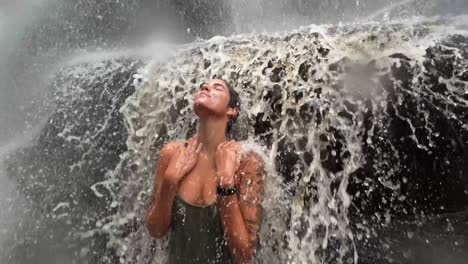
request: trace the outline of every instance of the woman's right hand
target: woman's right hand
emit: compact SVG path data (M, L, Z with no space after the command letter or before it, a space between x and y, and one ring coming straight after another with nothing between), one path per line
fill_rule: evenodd
M180 182L180 180L192 170L196 164L202 147L202 143L200 143L197 136L195 136L188 141L188 144L186 147L182 146L180 147L171 159L165 174L165 179L171 183L171 184L176 185Z

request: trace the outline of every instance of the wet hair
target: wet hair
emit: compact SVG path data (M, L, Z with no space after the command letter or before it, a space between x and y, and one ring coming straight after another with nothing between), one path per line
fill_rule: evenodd
M223 81L224 81L229 91L229 94L230 98L228 103L228 107L233 108L237 108L238 112L236 116L229 118L226 131L229 135L237 119L240 112L241 104L240 96L239 95L235 89L231 87L231 86L226 80L222 79L219 79Z

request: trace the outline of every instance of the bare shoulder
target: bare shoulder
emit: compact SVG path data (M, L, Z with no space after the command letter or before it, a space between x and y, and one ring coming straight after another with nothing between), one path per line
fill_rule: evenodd
M259 185L263 185L263 180L266 175L265 168L265 163L262 157L257 153L253 151L248 151L242 155L239 173L240 171L241 179L240 177L242 183L248 182L250 186L250 184L255 183Z
M241 163L242 163L245 165L249 164L251 166L264 168L265 163L263 159L259 154L254 151L250 150L242 155Z
M161 149L159 155L160 159L170 159L183 145L185 141L173 141L166 143Z

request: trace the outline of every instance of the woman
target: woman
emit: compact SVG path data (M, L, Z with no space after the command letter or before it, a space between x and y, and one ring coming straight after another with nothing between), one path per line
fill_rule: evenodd
M199 119L198 134L187 141L170 142L161 149L156 173L154 197L146 215L146 225L151 235L156 238L163 238L171 228L169 246L169 263L249 263L256 250L262 215L264 164L261 158L253 152L240 154L240 143L227 138L227 133L238 114L240 105L238 94L223 79L212 79L201 85L200 90L194 94L194 110Z

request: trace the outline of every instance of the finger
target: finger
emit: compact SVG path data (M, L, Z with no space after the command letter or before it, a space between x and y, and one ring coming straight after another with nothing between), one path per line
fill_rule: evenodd
M193 151L197 153L197 155L200 151L202 147L202 144L199 139L198 136L196 136L194 142Z
M201 143L199 143L197 148L195 152L196 152L197 156L199 154L202 148L203 144Z
M238 148L237 153L237 161L239 165L241 161L242 159L242 155L241 150L242 149Z
M195 141L195 137L192 137L189 141L189 143L187 149L187 150L189 153L193 151Z
M193 137L189 139L189 143L187 147L187 151L189 154L192 150L193 142Z
M235 143L237 143L233 140L231 140L230 142L229 140L228 147L230 149L235 150Z
M241 151L241 144L239 142L235 142L234 145L238 153L239 152Z
M198 137L198 136L195 137L194 146L194 151L196 151L201 143Z
M230 142L229 149L232 151L236 151L237 150L235 142Z
M223 142L219 144L217 148L217 150L221 150L223 148L225 144L225 142Z
M239 155L240 151L240 147L238 143L236 141L233 145L234 150L235 148L236 153L238 153Z

